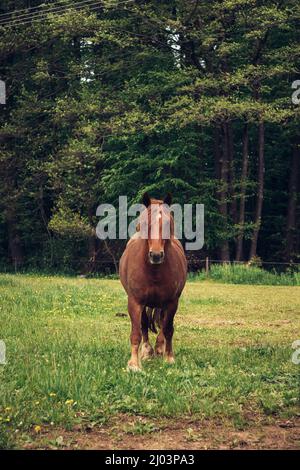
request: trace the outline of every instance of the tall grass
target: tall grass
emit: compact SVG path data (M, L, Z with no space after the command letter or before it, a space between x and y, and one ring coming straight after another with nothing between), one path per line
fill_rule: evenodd
M255 266L249 266L242 264L226 264L211 264L208 276L204 270L197 272L190 272L187 279L196 281L208 279L228 284L232 284L265 285L300 286L300 269L296 271L289 269L283 273L279 273L274 270L268 271L262 268ZM68 272L64 271L39 270L30 269L14 273L17 276L42 277L56 277L75 278L77 277L112 280L116 280L120 278L117 273L106 274L101 272L88 274L83 276L71 271ZM0 275L5 273L10 274L0 266ZM11 282L6 280L4 282Z
M208 278L220 282L232 284L242 284L265 285L300 286L300 272L290 272L280 273L267 271L261 268L253 266L237 265L224 264L222 265L211 265ZM206 278L206 273L203 271L196 274L192 274L188 277L192 280L201 280Z

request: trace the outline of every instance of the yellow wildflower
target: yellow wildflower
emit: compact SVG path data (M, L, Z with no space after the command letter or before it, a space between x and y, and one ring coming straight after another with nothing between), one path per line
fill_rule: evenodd
M69 399L65 401L65 404L68 405L72 406L74 404L74 400L73 399Z

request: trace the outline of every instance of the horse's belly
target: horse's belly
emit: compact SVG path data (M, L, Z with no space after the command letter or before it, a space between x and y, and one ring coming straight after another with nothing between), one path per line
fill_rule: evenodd
M169 300L170 299L170 295L166 295L159 289L152 288L148 288L143 302L147 307L156 308L160 308L164 306Z

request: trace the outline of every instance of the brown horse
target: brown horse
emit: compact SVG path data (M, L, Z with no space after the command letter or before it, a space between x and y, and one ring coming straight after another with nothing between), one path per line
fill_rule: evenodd
M136 371L141 371L138 352L140 344L143 338L141 353L142 360L150 357L155 353L148 338L148 329L157 334L156 325L161 329L156 340L155 351L157 355L165 355L167 362L174 363L174 357L172 348L173 326L174 316L177 310L178 302L186 281L187 269L186 258L181 243L174 236L174 220L168 207L171 203L171 197L169 193L164 201L153 199L146 193L143 198L143 204L147 207L140 216L138 231L128 242L120 261L120 277L122 284L128 295L128 310L131 320L132 327L130 339L131 343L131 357L128 363L128 369ZM168 223L169 237L165 237L163 228L165 223Z

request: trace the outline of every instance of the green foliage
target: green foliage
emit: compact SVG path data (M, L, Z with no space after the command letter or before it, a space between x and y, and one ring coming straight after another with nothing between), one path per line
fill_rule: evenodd
M65 236L76 239L87 238L93 235L94 230L88 223L87 219L83 219L79 214L67 208L60 207L58 211L54 215L48 225L50 230L60 235Z
M288 165L299 122L299 107L291 105L291 83L299 74L299 33L296 26L299 16L297 0L257 2L241 0L188 2L172 1L132 3L121 9L113 5L94 11L84 8L48 15L44 20L17 26L0 27L0 78L7 82L8 104L0 109L0 169L1 181L0 254L3 265L13 258L9 240L18 235L25 260L36 263L47 253L49 265L54 263L49 247L55 245L54 234L69 237L73 235L84 237L95 224L95 209L101 202L115 202L119 195L126 194L130 201L136 201L145 189L158 196L172 190L177 202L203 202L206 210L206 250L214 253L228 239L232 258L238 232L243 228L246 258L254 228L254 211L257 188L257 123L265 121L265 194L258 252L263 259L285 257L285 223L288 199ZM249 124L249 169L246 181L246 218L240 226L229 211L226 220L220 212L218 191L224 183L215 172L216 129L228 124L232 127L234 144L233 191L225 181L226 205L241 201L242 136L245 123ZM0 14L13 9L11 2L4 2ZM299 248L299 236L292 257L296 259ZM27 7L26 1L18 1L18 8ZM76 248L70 257L77 258Z

